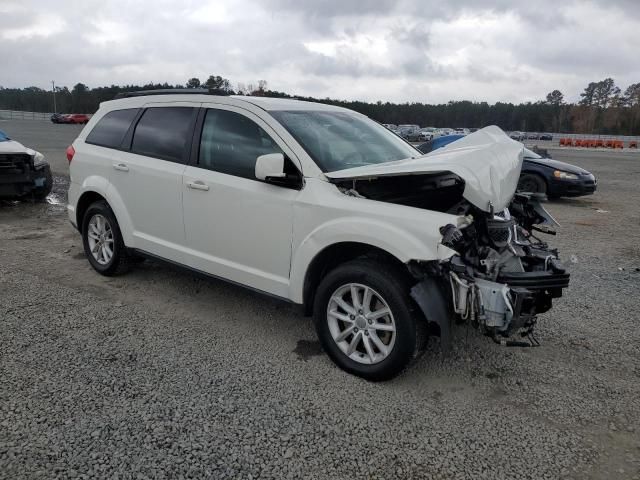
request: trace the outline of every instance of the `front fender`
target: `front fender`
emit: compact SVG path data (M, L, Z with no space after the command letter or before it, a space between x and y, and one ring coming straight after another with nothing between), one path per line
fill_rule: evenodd
M412 259L431 260L439 258L444 252L438 249L439 238L420 238L408 231L391 224L372 218L349 216L328 221L322 224L309 233L299 244L292 257L290 284L290 297L294 302L302 303L304 282L308 269L313 259L326 248L332 245L345 242L354 242L373 246L383 250L405 263Z

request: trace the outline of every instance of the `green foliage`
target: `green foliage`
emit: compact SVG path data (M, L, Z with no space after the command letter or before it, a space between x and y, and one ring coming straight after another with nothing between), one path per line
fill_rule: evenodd
M266 80L260 80L255 84L237 84L237 94L290 98L339 106L351 109L366 115L382 123L403 124L417 124L422 126L479 128L488 125L497 125L505 130L515 130L549 132L640 135L640 83L631 84L623 94L610 77L599 82L591 82L585 89L578 104L565 104L563 93L556 89L548 94L545 101L517 104L498 102L492 105L486 102L456 101L440 104L376 102L372 103L354 100L319 99L310 97L296 97L283 92L268 89ZM165 82L142 85L107 86L90 88L82 83L78 83L70 90L66 87L56 87L56 102L60 113L94 113L101 102L111 100L120 92L160 89L185 88L184 85L170 85ZM32 86L20 89L0 87L0 109L48 112L53 110L53 92ZM219 94L234 94L230 81L218 75L210 75L203 85L198 78L190 78L186 83L186 88L208 88Z

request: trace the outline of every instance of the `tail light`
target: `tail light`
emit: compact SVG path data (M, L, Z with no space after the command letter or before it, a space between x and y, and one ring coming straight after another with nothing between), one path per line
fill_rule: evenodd
M71 144L66 150L66 156L68 160L68 161L70 164L75 154L75 150L73 146Z

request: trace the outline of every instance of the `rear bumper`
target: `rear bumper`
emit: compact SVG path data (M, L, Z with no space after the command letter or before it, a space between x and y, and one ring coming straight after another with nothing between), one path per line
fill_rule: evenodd
M68 199L67 210L68 218L70 222L77 230L79 229L78 224L76 211L76 207L79 196L79 188L77 184L72 181L69 184L68 195Z

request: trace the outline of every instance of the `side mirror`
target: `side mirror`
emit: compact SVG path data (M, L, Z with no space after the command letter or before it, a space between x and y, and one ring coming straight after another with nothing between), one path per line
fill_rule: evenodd
M273 153L271 154L267 154L257 157L255 167L255 175L258 180L267 181L271 179L284 178L286 175L284 171L284 155L281 153Z

